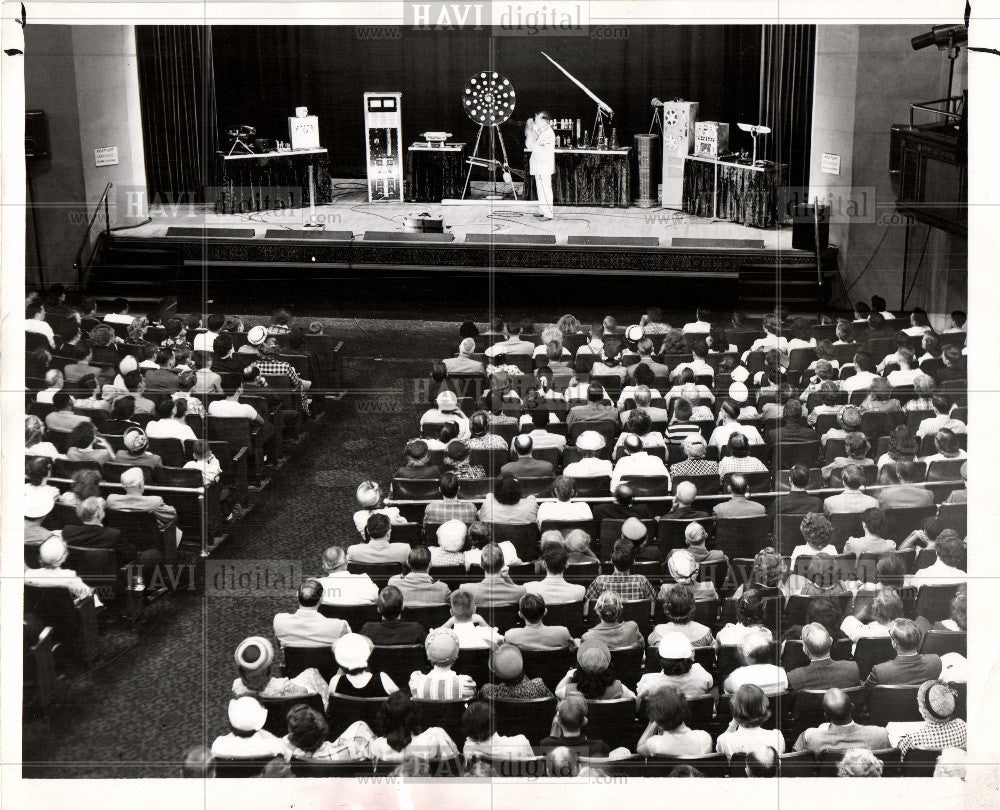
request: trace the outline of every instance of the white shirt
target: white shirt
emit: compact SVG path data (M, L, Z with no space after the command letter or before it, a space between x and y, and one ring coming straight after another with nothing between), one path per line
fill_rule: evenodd
M557 501L547 501L539 504L537 520L540 527L544 521L585 521L594 519L590 506L584 501L571 501L567 502Z
M182 467L186 469L197 469L201 471L205 485L213 483L218 480L221 475L221 465L218 459L214 455L210 455L207 459L193 460L186 462Z
M669 487L669 474L663 460L657 456L653 456L644 451L620 458L614 467L611 480L611 491L615 489L625 475L650 476L667 476Z
M532 127L526 134L526 149L530 150L529 171L533 176L550 175L555 172L555 135L551 126L546 122L538 131Z
M460 622L456 621L452 628L458 638L460 649L483 649L498 644L502 641L502 637L494 627L474 625L471 621Z
M968 574L960 569L945 564L942 560L938 559L931 565L918 571L907 578L907 585L917 587L924 585L940 585L961 584L967 582Z
M182 441L190 440L195 441L197 437L191 427L184 422L171 418L167 418L149 422L146 427L146 433L149 438L176 438Z
M50 324L43 320L33 318L25 321L25 331L42 335L46 337L51 347L55 348L55 340L54 333Z
M734 730L725 732L719 736L716 745L716 752L725 754L729 759L736 753L743 753L769 747L775 748L779 754L784 753L785 743L782 733L779 729L749 728L740 726Z
M841 382L841 390L849 392L870 388L872 381L879 375L866 371L857 371L854 375Z
M208 414L214 416L222 418L245 418L251 421L259 421L260 415L256 409L251 405L226 399L211 402L208 407Z
M754 664L741 667L731 673L723 685L727 694L735 694L741 686L747 684L757 685L769 696L776 695L788 690L788 682L785 670L781 667L771 664Z
M831 544L817 551L808 544L803 544L795 547L791 553L789 565L793 570L797 558L802 555L810 556L814 556L818 554L827 554L835 557L838 553L836 547Z
M922 438L928 435L933 435L945 428L957 433L967 433L967 426L960 421L953 418L946 414L938 414L934 416L926 418L920 422L916 432L916 438Z
M700 321L688 323L682 327L682 334L708 334L711 329L711 323Z
M353 574L346 571L337 571L318 579L324 589L323 604L332 604L349 605L358 604L374 604L378 596L378 587L367 574Z
M713 431L709 440L709 444L721 449L723 446L727 445L731 435L735 433L742 433L747 439L750 444L762 444L765 442L756 427L752 426L743 425L737 422L730 422L726 424L717 426Z
M886 378L891 387L895 387L913 384L915 379L922 374L919 368L914 369L901 369L891 372Z
M218 333L208 331L195 335L192 345L194 351L211 352L214 350L214 341L219 335Z
M565 476L573 478L585 478L611 476L613 470L612 461L598 458L583 458L578 461L571 463L564 468L563 473Z
M266 730L258 730L249 737L242 737L232 733L218 737L212 743L211 752L214 757L231 758L258 758L278 756L283 756L287 753L287 749L282 740Z

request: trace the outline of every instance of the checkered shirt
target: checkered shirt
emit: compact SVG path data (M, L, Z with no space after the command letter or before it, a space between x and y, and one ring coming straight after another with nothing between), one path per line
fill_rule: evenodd
M676 463L670 466L669 472L672 479L678 476L713 475L719 475L719 466L717 462L705 459L688 459L684 461Z
M424 513L424 523L443 523L453 519L458 519L468 524L475 520L477 511L476 505L469 501L449 500L439 500L427 504Z
M301 380L293 366L288 363L283 361L264 359L257 359L252 365L258 368L261 375L282 376L286 376L289 380L293 388L299 389L301 392L302 406L302 410L308 410L307 398L305 392L301 390L301 384Z
M502 436L492 433L488 433L481 436L470 438L468 442L470 449L492 449L507 450L507 442Z
M951 747L966 749L967 741L967 727L965 721L960 718L956 718L944 723L927 723L917 731L906 736L899 742L900 755L904 758L910 749L932 750L941 750Z
M615 573L599 575L588 587L585 596L587 600L595 600L605 591L613 591L619 595L623 601L634 601L655 598L655 593L647 578L643 575Z

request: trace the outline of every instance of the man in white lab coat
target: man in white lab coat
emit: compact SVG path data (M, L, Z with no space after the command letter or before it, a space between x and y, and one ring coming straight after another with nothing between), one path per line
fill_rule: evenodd
M550 115L543 111L538 113L526 124L526 149L530 151L529 170L534 179L539 205L539 213L535 215L544 220L552 220L554 215L553 203L552 176L555 170L555 134L550 124Z

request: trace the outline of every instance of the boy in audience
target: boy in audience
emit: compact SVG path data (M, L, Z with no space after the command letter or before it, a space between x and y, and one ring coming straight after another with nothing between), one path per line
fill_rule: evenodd
M507 631L504 637L505 641L521 649L536 650L576 649L577 643L565 626L548 626L543 623L546 612L546 606L542 597L532 594L527 594L518 601L518 613L525 623L524 628L513 628Z
M460 647L458 636L453 630L442 628L430 631L425 640L425 651L433 669L428 673L414 671L409 678L409 689L412 697L424 700L469 700L476 694L476 683L469 675L455 673L452 667L459 655Z
M456 590L448 596L452 615L439 630L452 630L461 649L484 649L500 643L502 638L495 628L489 626L483 617L476 613L476 601L472 595L462 590Z
M542 552L542 561L547 575L542 580L526 582L524 586L527 593L543 599L545 604L562 604L582 602L584 598L585 589L583 585L570 583L565 580L564 574L568 561L568 553L564 545L551 545Z
M399 645L423 643L428 631L417 622L403 621L400 617L404 604L403 594L396 586L388 585L380 591L376 606L382 620L376 622L367 622L362 627L361 634L368 637L376 645Z

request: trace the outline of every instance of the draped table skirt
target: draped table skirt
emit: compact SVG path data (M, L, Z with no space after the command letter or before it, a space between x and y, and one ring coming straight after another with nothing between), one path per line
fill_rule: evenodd
M631 203L631 147L619 149L592 149L568 148L555 150L555 173L553 177L553 196L555 205L593 206L598 207L629 207ZM533 180L529 174L525 181L525 197L529 200L538 199Z
M332 201L332 186L329 174L329 160L326 148L247 155L216 153L216 166L218 182L215 198L215 212L220 213L243 213L279 209L308 207L310 203L310 179L309 166L313 169L312 176L315 204L326 204Z
M408 150L408 158L406 166L406 200L418 202L440 202L444 199L461 198L467 168L465 161L465 144L458 143L440 147L411 146Z
M778 193L780 182L780 168L774 164L753 167L749 165L688 156L684 162L683 211L699 216L714 217L758 228L774 227L778 222Z

